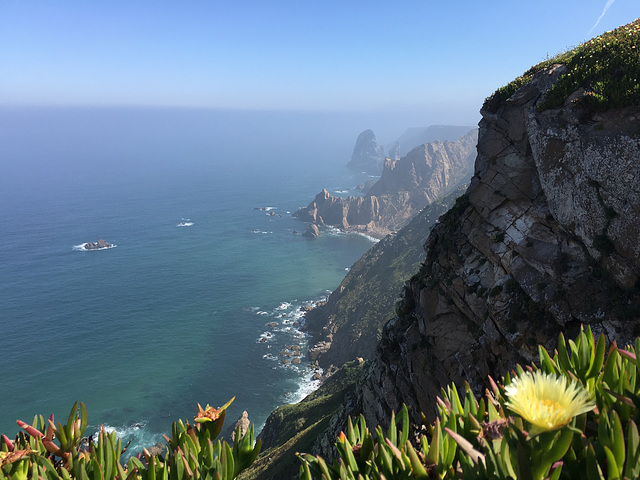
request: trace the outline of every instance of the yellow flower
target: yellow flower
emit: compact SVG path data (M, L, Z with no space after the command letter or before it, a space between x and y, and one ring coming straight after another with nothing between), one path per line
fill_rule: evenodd
M507 405L509 409L521 416L534 426L529 433L531 437L542 432L555 430L568 424L575 416L589 411L595 408L595 402L589 398L587 390L579 384L573 381L569 382L566 377L546 374L539 370L533 373L528 372L512 380L511 384L505 387L505 392L508 397Z

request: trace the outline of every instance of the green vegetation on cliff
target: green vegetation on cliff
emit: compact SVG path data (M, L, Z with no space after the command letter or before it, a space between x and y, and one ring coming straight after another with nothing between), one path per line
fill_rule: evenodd
M505 86L500 88L485 101L484 109L495 112L500 104L514 93L519 88L533 78L535 73L557 64L565 65L567 70L547 93L545 101L539 106L540 110L560 107L569 96L580 89L584 89L582 95L574 99L580 106L597 111L640 104L640 19L601 35L557 56L539 63Z
M253 465L242 474L241 479L245 480L259 478L263 480L270 479L286 479L296 475L299 467L295 454L302 451L312 451L315 441L327 431L332 415L336 414L356 389L366 372L365 364L356 361L346 363L319 388L297 404L289 404L278 407L269 417L263 431L263 452Z
M326 480L373 479L401 480L438 478L445 479L526 479L535 480L568 478L605 479L640 478L640 438L637 425L640 419L640 338L623 350L613 343L606 354L606 341L602 333L597 341L589 328L579 333L576 339L567 341L560 333L557 349L550 354L539 345L539 361L524 368L518 366L496 382L489 377L489 386L482 397L477 397L467 383L461 391L454 384L441 391L437 406L438 416L434 424L424 422L427 432L413 439L406 406L385 432L378 426L372 436L362 415L355 423L349 420L344 431L338 435L336 445L339 456L332 464L317 456L302 454L301 479L321 478Z

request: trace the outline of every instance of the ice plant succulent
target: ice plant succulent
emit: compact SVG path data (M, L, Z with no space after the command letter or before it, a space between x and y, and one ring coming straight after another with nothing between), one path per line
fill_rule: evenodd
M576 416L591 410L596 406L595 401L590 399L588 391L575 381L570 381L565 377L552 374L546 374L538 370L533 373L527 372L513 379L509 385L505 386L505 392L508 397L507 407L533 425L528 435L533 436L543 432L556 430L566 425Z
M203 409L199 403L197 404L198 408L198 412L194 419L196 423L202 423L214 421L221 417L222 414L230 404L234 401L235 396L224 405L217 409L207 404L206 408Z
M4 465L12 463L32 453L37 453L28 448L24 450L16 450L8 452L0 451L0 467L4 466Z

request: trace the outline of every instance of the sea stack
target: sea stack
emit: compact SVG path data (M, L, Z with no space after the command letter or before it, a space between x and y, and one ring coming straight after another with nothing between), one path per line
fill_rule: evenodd
M102 239L100 239L96 242L87 242L84 247L87 250L94 250L110 248L114 246L114 245L109 243Z

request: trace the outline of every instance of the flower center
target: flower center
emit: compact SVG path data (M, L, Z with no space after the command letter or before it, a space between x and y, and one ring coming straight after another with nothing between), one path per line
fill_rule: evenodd
M545 399L544 399L540 401L542 405L547 411L551 412L555 412L561 410L563 410L563 406L559 403L553 400Z

